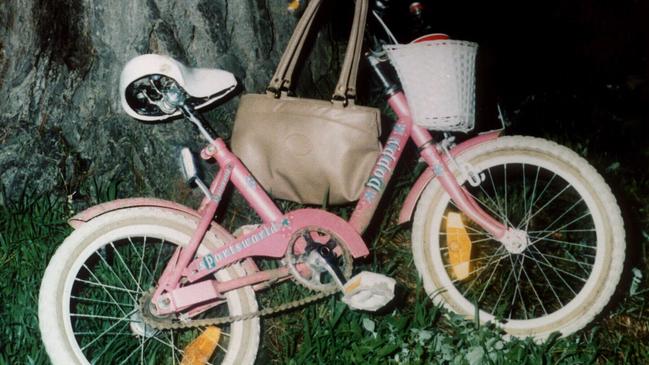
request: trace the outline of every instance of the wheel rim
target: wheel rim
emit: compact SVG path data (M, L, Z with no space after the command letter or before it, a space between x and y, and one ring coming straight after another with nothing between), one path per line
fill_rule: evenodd
M143 326L137 314L140 296L151 287L176 247L175 242L187 242L190 237L177 231L160 227L141 226L134 228L113 230L97 238L83 250L73 264L66 279L63 294L66 299L62 303L66 335L78 358L88 362L112 364L135 363L177 364L181 361L184 347L200 334L203 329L171 330L154 330ZM230 344L241 339L242 334L238 324L221 328L222 334L214 354L207 363L228 362ZM227 303L208 312L210 316L227 315L233 308ZM152 234L138 236L130 235L131 231L148 232ZM226 280L230 274L222 270L217 277ZM232 292L225 295L229 300L238 294Z
M472 274L462 281L454 277L453 264L449 258L444 224L448 212L459 212L445 192L433 214L433 225L437 225L440 236L436 238L435 229L428 233L430 245L428 254L440 273L438 287L446 290L441 296L453 298L453 309L470 316L475 315L474 303L479 303L481 321L505 321L504 326L511 334L529 335L532 327L536 332L553 330L551 322L561 321L592 296L594 286L599 285L604 269L602 237L602 218L591 193L580 180L569 174L558 174L552 171L565 171L560 165L528 155L523 161L504 158L492 159L485 157L475 162L477 168L485 173L485 181L477 188L464 184L485 210L500 217L507 216L506 224L529 232L531 244L520 254L512 254L501 244L491 238L479 227L465 219L466 228L473 242L470 261ZM498 184L496 180L503 177L515 180L518 184Z

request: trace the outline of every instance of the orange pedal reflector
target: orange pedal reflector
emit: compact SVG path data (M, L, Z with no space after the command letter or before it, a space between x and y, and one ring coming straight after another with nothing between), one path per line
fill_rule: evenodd
M472 244L464 225L462 221L462 216L458 213L448 213L446 222L447 242L449 253L449 258L455 278L459 280L463 280L469 276L471 271L471 252Z
M209 326L195 339L184 348L184 355L180 365L202 365L208 362L215 350L219 341L221 334L221 330L217 327Z

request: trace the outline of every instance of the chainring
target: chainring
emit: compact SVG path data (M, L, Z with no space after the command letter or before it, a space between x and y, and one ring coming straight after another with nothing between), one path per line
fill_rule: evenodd
M296 282L312 290L323 292L337 291L338 287L335 281L326 269L313 263L308 260L308 254L319 245L325 245L336 254L340 270L346 280L351 277L353 266L353 259L349 250L341 239L333 233L323 228L313 226L309 226L300 229L294 233L290 240L284 260L288 267ZM309 269L308 277L304 275L296 268L298 263L304 263ZM326 280L327 276L329 281L321 281L321 279Z

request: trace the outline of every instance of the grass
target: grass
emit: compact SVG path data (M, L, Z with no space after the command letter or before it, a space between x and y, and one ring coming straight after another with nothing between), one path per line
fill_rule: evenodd
M0 363L13 364L22 363L47 364L47 357L40 342L37 314L38 292L42 275L50 257L70 231L65 221L69 213L66 206L66 202L59 198L39 197L31 199L26 197L21 200L0 206L0 276L2 280L0 291L2 299L2 315L0 319L2 338L0 342Z
M637 224L640 258L633 261L621 292L605 314L586 329L568 338L551 338L543 344L536 344L529 340L503 341L498 329L462 319L432 304L426 297L417 279L408 244L409 228L394 226L397 204L391 204L376 224L376 233L370 233L371 257L361 264L361 268L383 272L397 278L400 284L400 294L397 301L387 310L377 313L353 312L334 297L293 312L263 319L262 324L262 347L258 356L258 363L297 364L415 364L422 363L445 364L628 364L649 363L649 288L646 284L647 269L644 248L649 242L649 222L640 218ZM0 273L3 277L0 352L0 364L47 364L48 360L40 342L37 318L38 291L42 275L50 257L70 231L65 221L72 213L72 207L65 197L30 196L26 194L18 201L5 201L0 207ZM627 192L640 206L640 217L645 216L649 206L647 182L636 178L629 172L614 167L609 172L627 180ZM307 295L306 291L284 284L260 296L262 305L270 305ZM116 186L92 186L88 191L93 203L114 199L118 192ZM407 191L399 187L409 185L414 175L404 174L384 199L390 202L401 201Z

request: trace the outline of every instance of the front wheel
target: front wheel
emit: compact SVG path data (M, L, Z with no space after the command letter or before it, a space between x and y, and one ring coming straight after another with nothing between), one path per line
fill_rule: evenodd
M484 181L476 188L460 177L459 182L476 200L482 208L509 227L524 231L529 239L524 246L515 248L504 245L462 214L437 181L430 182L417 205L412 232L414 260L427 292L433 300L470 319L477 313L481 322L495 322L511 336L544 339L556 330L564 336L581 329L601 311L615 291L623 266L625 247L625 237L620 210L613 195L601 176L583 159L569 149L542 139L516 136L499 138L468 151L458 158L460 164L467 162L484 176Z
M153 286L178 245L184 245L189 241L197 223L197 219L182 213L157 208L139 207L110 212L96 218L74 231L56 252L46 270L41 286L39 298L39 325L47 353L54 364L180 364L186 346L202 332L201 328L178 330L151 327L144 323L139 301ZM254 318L222 327L220 339L213 354L205 364L253 364L259 344L259 318ZM236 315L257 311L254 292L249 286L225 294L226 302L203 314L207 317ZM228 236L215 229L207 233L198 252L205 254L208 247L217 247L227 242ZM232 279L246 274L238 264L216 272L215 277L220 280Z

